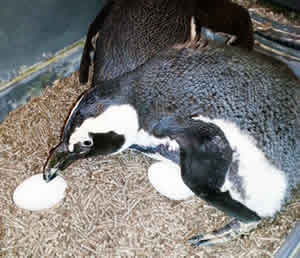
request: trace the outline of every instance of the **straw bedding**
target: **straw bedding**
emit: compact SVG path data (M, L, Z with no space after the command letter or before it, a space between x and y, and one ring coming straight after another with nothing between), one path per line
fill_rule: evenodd
M148 182L147 169L153 161L139 154L129 151L116 156L102 157L78 161L64 172L68 185L66 197L63 202L52 209L40 212L30 212L15 207L12 198L13 191L22 181L28 177L41 172L49 151L58 141L64 121L75 100L88 86L79 86L77 73L70 77L54 83L52 87L47 88L41 97L33 99L27 104L10 114L0 126L0 257L94 257L184 257L271 257L279 246L300 215L300 194L273 220L269 219L263 222L256 231L225 245L203 248L193 248L185 241L190 237L201 232L207 232L225 224L229 218L196 197L183 201L171 201L157 193Z

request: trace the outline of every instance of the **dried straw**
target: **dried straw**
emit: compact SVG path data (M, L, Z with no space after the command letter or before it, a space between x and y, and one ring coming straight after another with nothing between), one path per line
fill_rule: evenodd
M70 77L53 83L53 87L46 89L41 97L36 98L10 114L0 127L0 257L116 257L122 256L155 257L271 257L282 243L287 233L300 217L300 195L281 213L273 220L265 220L255 232L225 245L205 248L192 248L185 240L198 233L210 231L228 222L228 218L218 211L196 197L181 202L171 201L159 195L148 182L147 169L153 161L139 154L128 152L112 157L99 157L87 160L78 161L65 171L65 177L68 183L68 188L65 200L55 208L41 212L32 212L19 209L13 204L12 197L14 189L26 178L41 171L49 151L58 141L65 118L76 99L87 87L78 85L77 73Z

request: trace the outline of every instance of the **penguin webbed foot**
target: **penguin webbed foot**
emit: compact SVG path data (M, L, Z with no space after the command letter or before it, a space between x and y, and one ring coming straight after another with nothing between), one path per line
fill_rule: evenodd
M232 240L235 239L240 236L248 233L252 230L256 228L260 221L256 221L247 223L240 221L237 219L233 219L232 221L219 229L215 230L210 233L204 235L200 234L189 239L188 241L191 245L195 247L198 246L207 246L211 245L222 244Z

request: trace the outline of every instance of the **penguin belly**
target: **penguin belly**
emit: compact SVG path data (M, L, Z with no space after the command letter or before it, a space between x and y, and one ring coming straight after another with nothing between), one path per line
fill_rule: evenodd
M226 175L224 183L220 190L224 192L228 191L233 199L238 201L257 213L261 217L267 217L272 216L281 209L286 197L288 185L286 174L282 171L274 166L266 157L262 151L256 146L255 139L238 128L238 126L231 122L220 119L210 119L199 115L195 120L201 120L215 124L222 129L232 148L234 150L232 163Z

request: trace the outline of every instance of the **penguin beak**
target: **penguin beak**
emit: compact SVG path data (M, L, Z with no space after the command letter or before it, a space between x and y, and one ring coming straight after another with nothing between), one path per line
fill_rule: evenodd
M58 172L63 170L69 166L74 160L76 160L74 153L68 151L66 144L65 145L62 141L61 143L51 150L50 154L46 163L44 167L43 174L43 179L47 182L49 182L55 178L58 174Z

